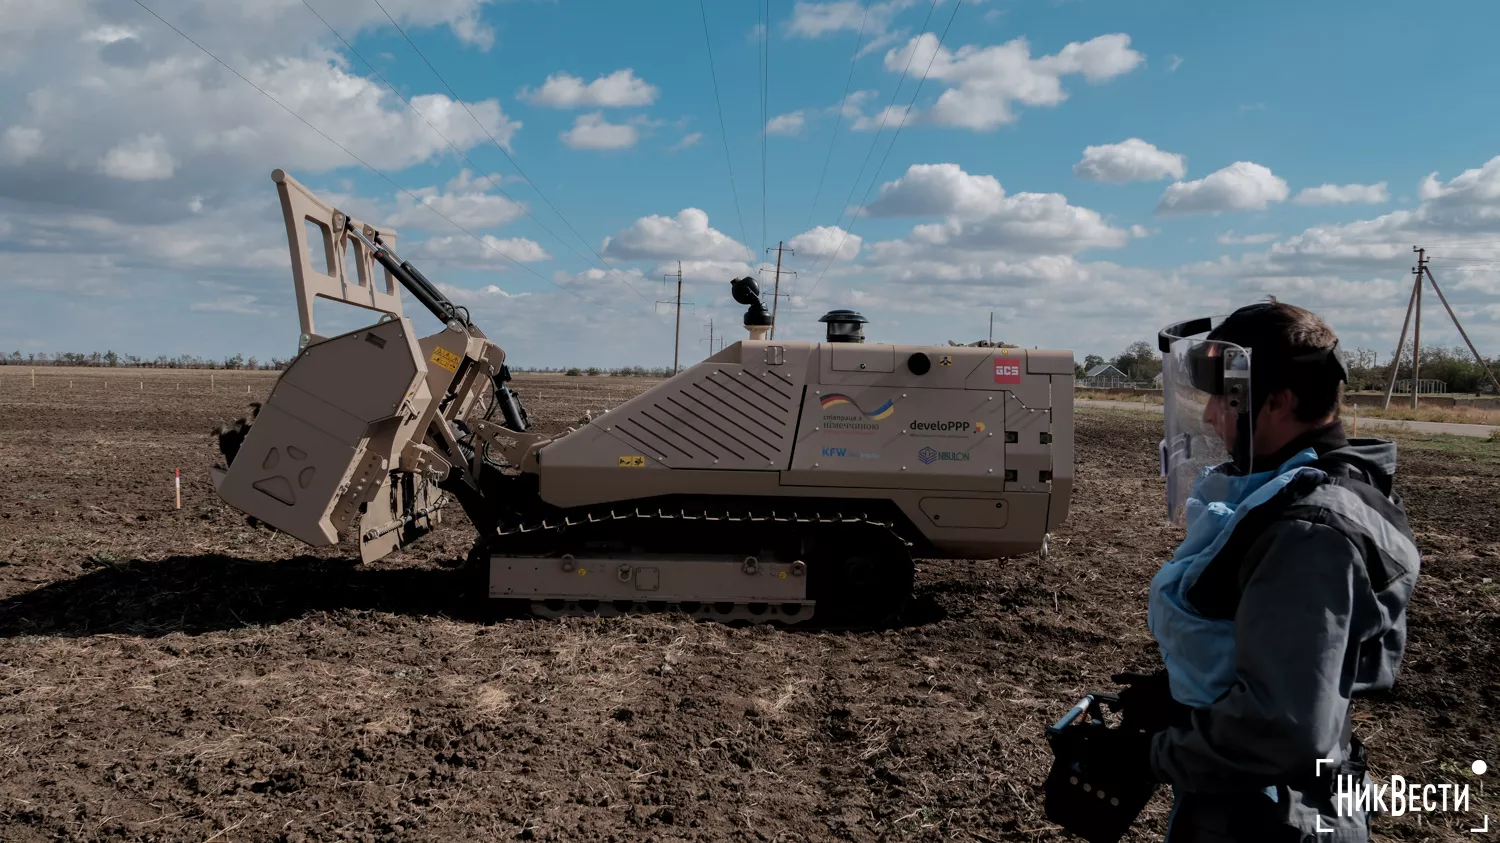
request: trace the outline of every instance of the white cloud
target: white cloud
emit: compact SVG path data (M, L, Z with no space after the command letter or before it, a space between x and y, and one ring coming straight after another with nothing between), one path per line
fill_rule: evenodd
M396 196L394 209L378 212L387 224L398 228L409 227L424 230L452 230L452 226L439 217L435 211L458 225L472 230L502 226L524 215L526 210L524 205L504 196L487 192L490 187L488 182L481 182L465 168L441 190L435 187L420 188L411 191L416 200L403 193Z
M1486 267L1488 262L1500 262L1500 156L1444 182L1432 175L1425 180L1419 205L1368 219L1335 226L1316 226L1241 257L1192 264L1181 268L1206 286L1227 284L1246 300L1270 293L1311 308L1330 320L1348 349L1363 345L1389 355L1408 301L1413 245L1440 243L1436 257L1477 259L1462 270L1437 266L1433 270L1453 307L1481 349L1500 345L1500 308L1492 304L1500 294L1500 272ZM1424 344L1452 346L1462 342L1440 308L1437 318L1423 325Z
M1130 235L1135 238L1144 238L1150 236L1156 232L1143 225L1135 224L1130 227Z
M825 113L832 114L839 113L845 118L855 118L861 116L863 103L877 95L878 91L874 90L859 90L850 92L841 103L832 105L825 109Z
M791 239L786 243L801 258L821 259L831 257L837 248L836 260L850 261L858 256L863 240L859 235L852 234L837 226L818 226Z
M189 195L246 191L244 173L283 167L299 177L358 164L352 158L157 21L137 12L122 18L110 6L76 0L51 0L7 9L0 24L0 72L17 81L0 92L0 111L8 128L23 128L44 138L22 161L14 132L0 157L0 194L27 199L43 192L69 197L73 204L138 218L184 207ZM235 70L375 167L392 172L450 151L447 143L375 79L359 75L335 48L339 44L297 3L217 5L211 15L190 13L180 6L161 7L162 16L213 51ZM505 116L495 100L467 103L484 130L453 99L416 90L410 98L415 107L462 150L489 141L485 129L506 145L521 125ZM466 26L483 0L392 0L385 5L404 27ZM394 30L375 4L357 4L336 16L343 32ZM467 30L474 39L482 40L482 28Z
M888 105L879 112L870 116L858 115L851 124L851 129L855 131L870 131L893 130L904 123L911 123L907 112L913 107L909 104L901 105Z
M1290 192L1286 182L1264 166L1250 162L1238 161L1201 179L1185 182L1179 181L1167 187L1157 207L1157 212L1165 214L1208 213L1236 210L1261 210L1271 203L1285 200Z
M500 239L492 235L484 235L477 240L466 235L459 234L430 237L401 250L403 257L428 261L435 265L471 269L502 270L513 267L512 261L520 263L532 263L548 260L552 257L535 241L522 237Z
M1238 235L1231 229L1217 236L1217 242L1224 245L1257 245L1274 241L1278 235L1271 233L1267 233L1243 235Z
M696 145L702 140L703 136L702 132L694 132L684 136L676 143L668 147L669 151L674 152L689 148Z
M103 174L116 178L135 181L147 181L171 178L177 162L166 150L165 139L159 134L146 135L142 134L112 148L101 159L99 167Z
M916 0L891 0L883 3L854 0L834 0L830 2L813 2L798 0L794 6L791 18L786 25L786 31L790 36L810 39L841 32L858 33L862 27L867 40L879 39L887 35L894 17L901 12L916 5Z
M120 41L136 39L137 35L136 31L130 28L112 24L108 24L91 30L82 36L83 42L102 44L106 45L116 43Z
M916 225L904 240L876 243L872 248L877 259L905 260L923 256L944 258L956 252L1016 255L1071 255L1092 248L1118 248L1128 241L1131 233L1109 226L1096 211L1069 204L1062 194L1020 193L1003 199L994 214L972 219L950 217L939 223Z
M659 89L634 75L633 69L625 68L606 75L601 75L592 82L585 83L583 79L564 72L549 75L541 87L535 90L525 87L518 92L518 97L535 105L558 108L645 106L653 103L659 94Z
M262 317L277 315L276 310L258 302L257 297L249 294L234 294L194 302L188 307L193 312L219 312Z
M1371 185L1353 184L1344 185L1324 184L1315 188L1303 188L1292 201L1297 204L1306 205L1378 204L1390 201L1386 181Z
M1168 73L1175 73L1184 61L1183 57L1174 54L1168 56L1170 63L1168 67Z
M611 124L604 117L602 112L594 112L577 116L573 128L564 132L560 136L567 146L577 149L617 149L633 147L638 141L640 136L634 125L626 124Z
M1092 145L1085 148L1083 157L1074 167L1074 176L1084 180L1107 182L1153 181L1165 178L1182 179L1186 173L1185 156L1164 151L1138 138L1130 138L1120 143L1103 145Z
M39 129L22 126L10 126L0 138L0 156L11 163L20 164L35 156L42 148L43 135Z
M716 297L723 298L726 304L730 301L728 283L731 279L756 274L755 270L747 262L710 259L695 259L681 261L681 268L685 284L690 283L714 284ZM655 267L654 277L658 278L675 273L679 267L675 261L661 263ZM712 305L698 298L698 306ZM788 275L782 282L784 288L788 282Z
M842 30L857 31L862 24L862 4L854 0L842 0L819 3L799 0L794 6L792 17L788 24L788 30L791 34L806 38L814 38Z
M1057 54L1032 58L1028 41L1020 37L1001 45L986 47L964 46L955 51L939 46L936 34L928 32L910 40L903 48L890 50L885 57L886 70L900 72L909 65L923 69L931 60L930 78L949 84L931 109L930 118L934 124L988 131L1016 120L1013 105L1056 106L1068 98L1062 86L1062 76L1079 75L1092 84L1107 81L1132 70L1144 62L1144 56L1129 47L1130 37L1123 34L1102 35L1085 42L1068 43Z
M805 127L806 119L804 112L800 110L777 116L768 121L764 131L769 135L781 135L796 136L801 134Z
M746 261L755 257L750 249L710 226L708 215L698 208L685 208L674 217L655 215L640 218L630 226L611 237L605 238L601 252L604 256L626 259L700 259L726 261Z
M495 284L491 284L478 288L471 288L437 282L438 289L457 303L469 305L495 299L509 299L525 297L527 293L515 294L511 293Z
M605 270L600 268L590 268L581 272L555 271L552 277L554 282L566 288L577 289L590 293L601 292L613 285L623 292L628 293L627 284L639 289L647 277L637 268L631 268ZM588 288L600 288L595 291Z
M917 224L905 238L874 243L869 252L873 263L881 265L942 265L966 267L955 272L968 276L980 271L976 268L998 262L1006 264L1036 256L1070 256L1091 248L1118 248L1134 236L1144 236L1140 227L1128 231L1109 226L1095 210L1071 205L1062 194L1023 193L1007 196L994 176L966 174L957 164L912 165L901 178L883 185L875 202L860 211L860 216L887 217L943 216L942 222Z
M862 213L876 217L912 217L938 215L952 215L970 217L992 215L1001 209L1006 193L994 176L967 174L956 163L914 164L898 179L882 184L875 199Z

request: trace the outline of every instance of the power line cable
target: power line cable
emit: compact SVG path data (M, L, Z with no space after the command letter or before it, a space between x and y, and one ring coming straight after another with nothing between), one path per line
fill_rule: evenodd
M704 0L699 0L705 38L714 90L716 109L721 127L721 138L723 142L728 172L738 220L741 233L741 241L748 245L749 241L745 229L734 179L731 159L723 116L718 86L704 4Z
M597 302L546 277L501 251L428 204L379 169L370 164L297 113L197 42L180 29L163 18L141 0L133 0L142 8L240 79L361 164L408 196L417 204L427 209L492 251L536 277L583 300L613 310L617 309Z
M854 52L851 58L849 70L846 80L846 86L842 95L835 124L823 166L807 220L804 225L804 230L810 229L811 224L831 160L837 135L852 82L852 77L863 41L862 40L870 7L873 0L864 4L864 12Z
M903 114L902 118L880 163L877 168L870 184L862 198L860 205L864 207L868 200L870 193L878 182L880 173L890 154L911 111L915 106L916 99L944 42L963 0L957 0L948 22L940 38L927 67L917 85L910 104ZM827 263L807 295L811 296L834 261L850 231L845 229L838 245L830 256ZM854 227L855 220L851 220L850 230Z
M762 253L768 246L767 223L767 193L768 133L766 129L769 119L769 73L770 65L769 46L770 42L769 29L770 18L769 11L769 0L765 0L762 30L762 50L763 54L761 84L761 133L762 207Z
M448 91L453 100L459 104L489 138L494 146L499 149L509 162L576 237L622 280L633 291L644 299L647 298L626 281L622 273L610 264L606 258L591 246L546 196L484 124L477 117L410 37L379 0L373 0L377 6Z
M306 0L302 0L304 6L328 28L351 52L415 114L457 154L495 189L499 194L515 204L544 231L582 260L598 266L595 262L586 257L573 246L550 229L533 215L523 204L514 199L463 151L438 129L385 77ZM621 281L644 300L651 301L637 290L622 276Z
M879 137L884 129L891 110L895 103L905 79L908 75L910 66L916 55L916 49L915 44L912 49L897 85L893 92L891 101L881 114L881 123L872 139L869 149L852 185L848 196L835 223L835 227L839 227L842 223L844 216L848 210L849 203L852 199L860 181L878 143ZM940 0L933 0L922 26L922 35L927 34L927 25L936 6ZM915 41L920 42L920 34ZM841 237L840 248L843 241ZM818 280L820 281L822 276L820 275ZM837 252L833 253L836 257Z

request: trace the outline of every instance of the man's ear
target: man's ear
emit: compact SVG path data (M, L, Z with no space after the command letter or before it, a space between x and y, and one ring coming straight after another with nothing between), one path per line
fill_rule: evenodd
M1297 405L1297 398L1290 389L1284 388L1273 391L1267 396L1266 407L1273 415L1293 415Z

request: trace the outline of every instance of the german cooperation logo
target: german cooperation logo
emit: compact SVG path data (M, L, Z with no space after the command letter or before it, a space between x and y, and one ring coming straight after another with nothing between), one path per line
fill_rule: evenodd
M839 393L832 393L820 399L822 414L822 427L830 432L868 432L879 431L881 427L880 422L890 417L894 412L894 399L889 399L872 410L864 410L852 397Z
M1334 803L1337 817L1349 817L1379 812L1396 818L1409 813L1466 813L1469 809L1469 784L1437 784L1410 782L1401 775L1392 775L1388 783L1365 782L1363 776L1342 774L1335 777ZM1473 762L1470 769L1477 777L1487 772L1487 763L1481 759ZM1468 829L1472 834L1489 833L1489 815L1483 815L1481 827ZM1316 763L1318 776L1322 777L1325 764L1334 765L1333 759L1319 759ZM1316 828L1317 833L1331 833L1336 829L1324 828L1320 818Z

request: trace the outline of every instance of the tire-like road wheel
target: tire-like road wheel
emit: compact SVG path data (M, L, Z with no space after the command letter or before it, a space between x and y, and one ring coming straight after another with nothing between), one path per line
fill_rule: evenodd
M820 541L816 554L809 560L812 598L818 603L811 625L838 629L885 628L899 624L911 600L914 583L914 566L908 550L893 534L872 534L851 542L846 538Z

